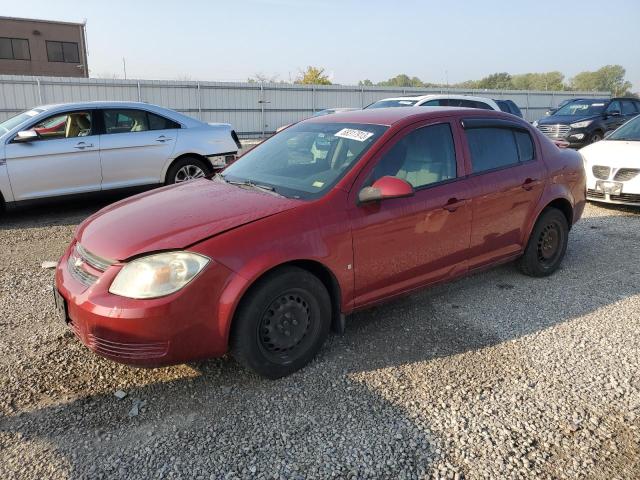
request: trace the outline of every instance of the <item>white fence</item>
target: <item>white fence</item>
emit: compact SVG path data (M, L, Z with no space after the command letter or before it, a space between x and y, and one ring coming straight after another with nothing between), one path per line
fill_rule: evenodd
M610 97L608 92L529 91L491 90L431 89L416 88L302 85L280 84L137 80L99 79L13 76L0 75L0 120L39 104L45 104L96 100L141 101L160 105L209 122L230 122L242 137L259 137L271 133L279 126L299 121L310 116L316 111L333 107L363 107L377 100L392 96L444 92L470 94L497 99L511 99L519 106L527 120L532 121L542 117L548 108L555 107L563 100L574 97Z

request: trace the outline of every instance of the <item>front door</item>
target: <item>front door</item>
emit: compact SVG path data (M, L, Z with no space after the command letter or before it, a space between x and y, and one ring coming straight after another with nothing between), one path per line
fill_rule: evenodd
M454 141L453 126L448 122L431 123L408 128L398 134L369 165L358 178L350 195L351 205L349 212L352 224L355 290L355 307L359 307L465 271L470 238L471 208L467 198L468 180L462 178L463 166L458 142ZM414 188L414 195L407 198L391 199L368 204L357 204L357 194L363 187L371 185L376 179L387 175L399 177L409 182Z
M103 181L102 186L103 190L161 183L165 180L162 176L163 169L174 150L180 126L171 120L141 109L104 109L103 113L104 117L104 133L101 137L101 144L100 155L102 166Z
M534 141L527 129L519 124L502 120L480 119L463 120L470 162L469 169L472 173L470 178L475 184L472 197L473 213L469 267L474 268L510 257L520 252L524 247L527 240L525 236L531 216L542 194L546 170L536 150Z
M14 197L16 201L89 192L100 190L101 174L99 151L99 136L94 134L92 110L84 110L59 113L37 122L29 128L39 134L36 139L26 142L11 142L6 145L6 157L9 176Z

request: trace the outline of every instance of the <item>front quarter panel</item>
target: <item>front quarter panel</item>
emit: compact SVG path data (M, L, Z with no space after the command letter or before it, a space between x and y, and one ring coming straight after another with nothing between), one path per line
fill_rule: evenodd
M14 200L8 173L8 169L6 164L5 149L5 145L3 140L0 144L0 208L2 208L2 201L7 202L11 202Z
M353 271L351 267L353 259L350 226L344 206L347 194L342 191L334 191L333 199L329 201L325 199L307 203L297 208L270 216L227 232L188 248L208 256L236 273L234 279L228 284L220 297L217 315L218 328L223 338L227 339L234 313L242 297L256 280L273 268L295 261L311 261L321 264L332 273L339 286L341 299L341 312L348 313L352 307L351 300L353 293Z

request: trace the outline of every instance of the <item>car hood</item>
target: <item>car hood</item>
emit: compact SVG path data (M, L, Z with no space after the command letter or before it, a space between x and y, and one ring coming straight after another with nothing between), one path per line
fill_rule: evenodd
M591 144L579 150L580 153L590 165L602 165L614 168L640 168L640 141L608 140L604 140Z
M598 115L587 116L581 117L583 116L557 115L553 115L544 117L538 120L538 125L546 125L565 124L569 124L576 123L582 121L594 119L598 118Z
M218 180L203 179L159 189L129 198L106 207L84 221L76 233L76 238L83 247L94 254L107 259L122 260L148 252L183 248L218 234L298 206L303 202L228 184Z

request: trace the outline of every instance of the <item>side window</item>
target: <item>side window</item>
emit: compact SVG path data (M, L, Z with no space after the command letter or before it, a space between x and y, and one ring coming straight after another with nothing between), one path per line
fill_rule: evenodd
M90 112L69 112L62 114L57 114L46 119L38 123L31 128L37 133L40 140L46 140L68 138L90 136L92 132L92 117Z
M403 179L410 183L415 189L447 180L456 178L457 173L454 141L449 123L445 123L419 128L408 134L396 143L380 160L374 170L368 184L372 184L376 180L384 176L395 176Z
M621 111L621 107L620 102L616 100L610 103L606 110L609 113L615 111Z
M530 161L534 159L534 151L533 142L529 133L519 130L513 130L518 149L520 162L526 162Z
M484 102L479 101L475 101L476 106L475 108L490 110L493 110L493 108L488 104Z
M631 101L622 101L622 112L620 112L624 115L634 115L639 112L636 111L634 103Z
M444 101L440 100L437 100L437 99L435 100L431 100L420 105L421 106L444 106L442 102Z
M147 131L150 129L148 119L145 111L132 109L110 109L104 111L105 134L123 133Z
M473 128L465 130L470 151L473 168L473 173L477 173L518 164L519 158L518 145L514 134L514 130L507 128L485 127Z
M147 113L148 117L149 129L154 130L175 129L180 128L180 124L161 116L148 112Z

